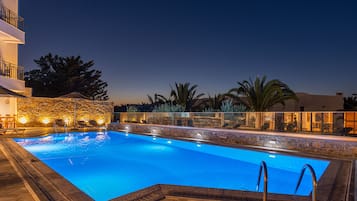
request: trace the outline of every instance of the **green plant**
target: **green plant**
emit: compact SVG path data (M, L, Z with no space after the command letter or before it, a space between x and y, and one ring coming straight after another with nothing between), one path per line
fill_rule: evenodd
M33 96L48 97L56 97L71 93L72 92L78 92L93 100L108 100L107 89L108 84L101 79L102 73L101 71L93 69L94 65L94 61L92 60L86 62L79 56L64 57L56 55L48 54L49 55L41 56L38 60L34 60L37 65L38 65L39 69L34 69L28 72L25 72L25 86L33 88Z
M234 111L237 112L247 112L248 110L247 106L243 104L239 104L234 106Z
M194 107L198 106L199 101L200 100L198 99L204 95L203 93L197 94L196 94L198 85L194 85L190 86L190 83L186 82L188 83L175 83L175 88L171 87L171 91L170 96L172 97L173 101L174 104L181 105L184 109L184 111L191 111L195 108Z
M209 108L203 108L205 109L201 112L219 112L211 107L207 107Z
M180 105L174 105L170 103L165 103L154 107L153 111L151 112L183 112L184 110L184 108Z
M127 106L127 112L139 112L138 108L134 106Z
M221 112L245 112L247 110L246 106L242 105L244 104L234 105L232 99L228 99L223 101L222 102L220 109Z

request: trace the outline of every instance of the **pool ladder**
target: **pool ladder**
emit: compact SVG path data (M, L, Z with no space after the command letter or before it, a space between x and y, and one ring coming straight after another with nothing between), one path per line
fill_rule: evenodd
M312 197L312 201L316 201L316 194L317 184L316 175L314 170L311 165L307 164L305 164L302 169L300 175L297 185L295 189L295 195L299 188L306 169L307 169L310 171L312 178L313 190ZM263 197L263 201L267 201L268 187L268 175L267 166L265 162L266 161L262 161L260 165L260 166L257 183L256 187L256 191L259 191L259 188L261 179L262 171L264 174L264 186Z
M310 171L312 178L313 189L312 196L312 201L316 201L316 192L317 184L316 175L314 170L311 165L307 164L305 164L302 169L301 172L297 185L295 189L295 195L300 185L305 172L306 168Z
M264 186L263 197L263 201L267 201L268 185L268 177L267 166L265 162L266 161L262 161L260 165L259 173L256 187L256 191L259 191L259 189L261 178L262 171L263 169L264 177Z

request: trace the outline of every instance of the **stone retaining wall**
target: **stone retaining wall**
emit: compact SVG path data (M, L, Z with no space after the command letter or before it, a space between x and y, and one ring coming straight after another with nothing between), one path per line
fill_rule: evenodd
M68 126L72 126L78 121L82 120L84 121L95 120L100 122L103 121L103 124L109 124L111 121L111 117L113 113L114 108L112 102L104 101L93 101L84 99L70 98L50 98L31 97L27 98L18 98L17 107L17 126L52 126L55 119L60 119L67 120Z
M215 144L230 146L252 146L272 150L294 152L298 152L302 154L312 154L318 156L342 159L357 159L357 138L351 137L332 136L326 135L298 134L294 133L265 132L222 129L196 128L190 127L165 126L161 125L145 124L138 124L122 123L120 124L111 124L109 129L116 130L128 130L128 132L149 134L162 136L163 137L194 140L199 141L204 141Z

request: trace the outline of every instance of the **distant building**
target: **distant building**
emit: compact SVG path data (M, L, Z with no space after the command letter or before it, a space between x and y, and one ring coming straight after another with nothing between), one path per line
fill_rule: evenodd
M24 79L24 68L18 65L18 44L25 44L24 19L18 15L18 0L0 0L0 86L1 86L12 91L23 95L30 96L31 94L31 89L26 89ZM1 121L6 121L3 119L11 117L14 121L17 113L17 103L16 98L12 95L4 93L0 93L0 113Z
M269 111L334 111L343 110L343 104L344 102L342 93L336 93L336 95L319 95L304 93L296 93L296 94L299 99L298 101L290 100L285 102L285 106L278 104L272 107Z

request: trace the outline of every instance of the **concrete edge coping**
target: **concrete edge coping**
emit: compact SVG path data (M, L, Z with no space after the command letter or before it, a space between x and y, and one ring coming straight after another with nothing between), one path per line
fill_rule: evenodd
M203 130L219 132L234 133L247 134L261 134L274 136L295 137L301 138L302 136L303 138L318 139L331 140L349 142L357 142L357 137L343 136L338 136L326 134L314 133L303 133L281 132L269 131L253 130L235 129L213 128L188 127L186 126L165 125L151 124L129 123L128 123L124 123L120 125L141 126L159 127L170 128L178 128L188 130L194 130L201 131ZM113 125L116 126L118 125Z

